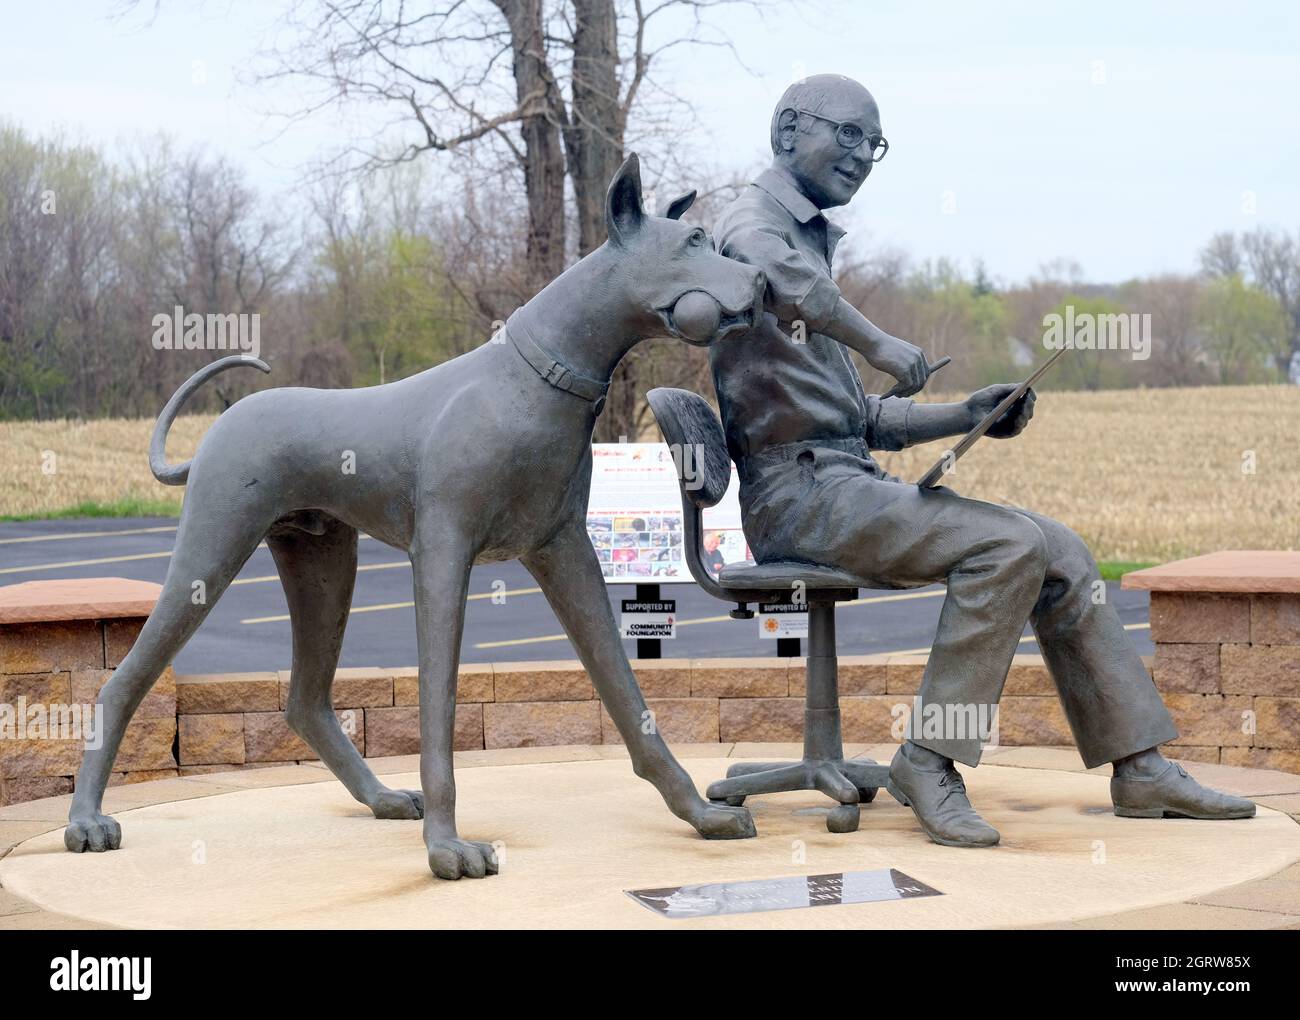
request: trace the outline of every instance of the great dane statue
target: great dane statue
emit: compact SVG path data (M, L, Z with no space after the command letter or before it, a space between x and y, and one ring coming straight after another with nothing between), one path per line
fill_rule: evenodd
M456 828L453 741L458 663L470 569L474 564L519 558L536 579L571 640L630 752L634 772L654 784L672 812L709 838L744 838L756 833L748 811L703 800L653 725L615 625L598 561L585 529L593 427L617 362L643 338L672 336L700 346L752 327L766 286L762 272L717 254L704 230L677 221L694 199L694 191L673 201L661 218L643 211L639 163L633 154L617 172L606 195L607 241L518 309L492 339L467 354L401 381L357 390L275 388L247 396L220 416L188 463L170 465L164 457L165 435L185 400L210 377L237 365L268 366L244 355L215 361L183 384L163 409L151 440L150 465L159 482L189 485L163 590L139 637L100 694L104 739L99 749L87 750L78 775L64 843L72 851L118 849L121 826L102 812L102 797L125 728L142 699L264 538L273 553L290 609L294 647L286 719L353 795L379 818L422 818L430 868L438 878L481 877L498 869L491 843L461 840ZM359 530L410 554L418 638L422 792L389 789L380 782L348 739L332 709L330 694L354 587Z

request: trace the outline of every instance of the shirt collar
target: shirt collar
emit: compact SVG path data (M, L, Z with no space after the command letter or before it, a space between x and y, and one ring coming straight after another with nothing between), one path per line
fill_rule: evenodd
M828 257L833 254L835 247L845 235L846 231L825 217L823 212L801 192L789 174L780 168L770 167L762 172L753 183L773 197L800 223L805 225L817 218L821 217L826 226Z
M772 196L800 223L805 224L823 214L820 209L799 190L792 178L783 169L772 167L763 171L753 183Z

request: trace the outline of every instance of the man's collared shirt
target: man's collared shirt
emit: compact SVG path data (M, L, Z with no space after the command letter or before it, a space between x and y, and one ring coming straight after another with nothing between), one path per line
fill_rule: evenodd
M867 396L847 348L821 332L833 318L840 294L830 275L833 252L845 232L828 220L783 171L768 169L722 212L713 230L717 252L763 270L767 279L764 316L749 333L716 343L709 350L713 375L730 454L738 461L773 445L820 439L865 439L871 449L898 450L907 444L907 416L912 400ZM800 321L804 340L797 338Z

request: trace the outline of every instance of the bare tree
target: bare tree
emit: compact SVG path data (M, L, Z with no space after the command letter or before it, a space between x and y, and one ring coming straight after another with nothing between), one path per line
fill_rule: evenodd
M1200 258L1202 270L1206 275L1213 277L1225 277L1242 274L1244 270L1244 260L1235 234L1229 231L1215 234L1202 250Z
M566 177L573 185L580 256L604 240L603 201L607 185L623 157L629 119L650 89L681 111L690 105L653 81L653 70L664 51L682 44L730 46L724 33L705 19L716 7L761 7L761 0L460 0L428 11L397 0L296 0L287 19L294 42L266 54L270 65L256 79L262 84L286 80L310 86L312 100L289 114L291 121L357 102L378 107L389 115L382 128L360 143L347 145L329 164L330 171L374 170L432 153L454 153L473 159L479 178L522 176L527 203L527 257L532 291L562 272L568 254L564 195ZM653 29L680 14L657 41Z
M1299 381L1300 365L1300 246L1295 238L1285 232L1259 228L1243 236L1242 245L1246 253L1255 285L1272 296L1281 307L1287 318L1288 330L1283 343L1277 346L1273 355L1278 368L1284 377Z
M1127 310L1150 313L1152 330L1149 360L1140 364L1140 378L1144 384L1158 387L1203 385L1214 381L1210 371L1198 315L1204 281L1192 276L1167 274L1132 282L1124 288L1124 304Z
M1282 376L1300 383L1300 232L1295 238L1286 232L1260 227L1238 235L1228 232L1216 234L1201 252L1202 271L1213 278L1241 277L1271 296L1285 313L1288 324L1287 332L1270 354Z

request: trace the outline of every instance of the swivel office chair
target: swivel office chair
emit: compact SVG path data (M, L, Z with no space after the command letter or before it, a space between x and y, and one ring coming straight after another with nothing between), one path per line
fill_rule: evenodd
M788 602L796 591L805 596L809 614L809 628L803 760L795 763L737 763L728 769L727 777L708 786L708 799L740 806L749 795L817 789L839 802L826 819L831 832L855 832L860 822L860 803L870 802L888 779L889 766L863 759L846 761L843 755L838 690L835 626L835 603L856 599L859 587L871 587L871 583L822 565L788 561L724 566L716 578L707 570L702 557L702 511L722 500L731 479L731 465L721 424L712 408L699 395L680 389L658 388L648 392L648 401L676 461L683 507L685 560L698 585L717 599L737 604L730 614L735 619L754 618L749 603Z

